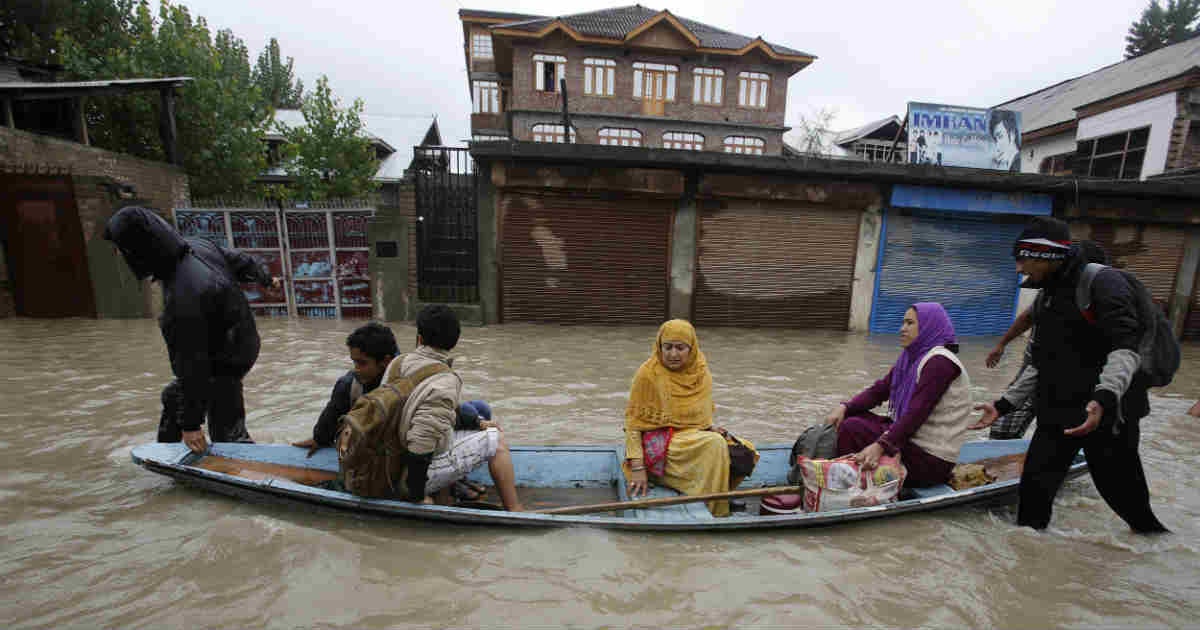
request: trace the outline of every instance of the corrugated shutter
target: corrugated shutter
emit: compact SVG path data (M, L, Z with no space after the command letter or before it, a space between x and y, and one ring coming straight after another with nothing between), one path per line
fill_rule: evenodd
M1156 303L1165 308L1173 294L1175 281L1182 258L1185 238L1185 231L1176 227L1143 224L1119 226L1111 223L1086 222L1071 224L1072 237L1076 239L1089 239L1100 243L1109 254L1111 265L1133 272L1150 291Z
M660 324L667 314L670 238L673 205L667 202L637 199L552 195L529 192L507 192L500 201L503 215L501 267L502 281L502 320L507 322L528 321L563 323Z
M1012 255L1012 244L1022 229L1024 220L1009 221L993 216L976 219L903 213L891 208L886 214L884 249L877 276L877 292L874 299L870 323L871 332L897 333L904 313L915 302L940 302L948 312L959 336L1003 334L1011 324L1018 290L1017 276Z
M773 326L846 329L848 323L852 282L860 213L852 210L796 206L775 202L733 202L729 208L701 211L697 271L694 302L694 320L699 325Z
M1189 303L1188 311L1185 320L1183 334L1182 336L1184 340L1194 340L1200 338L1200 271L1198 271L1194 281L1193 290Z

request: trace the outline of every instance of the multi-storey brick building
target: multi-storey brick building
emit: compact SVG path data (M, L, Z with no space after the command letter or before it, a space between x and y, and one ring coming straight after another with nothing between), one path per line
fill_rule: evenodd
M474 141L507 139L550 142L566 142L561 87L565 82L572 142L774 155L782 152L788 78L814 61L814 56L757 38L746 37L661 11L634 5L560 17L547 17L463 9L460 13L473 107L472 134Z

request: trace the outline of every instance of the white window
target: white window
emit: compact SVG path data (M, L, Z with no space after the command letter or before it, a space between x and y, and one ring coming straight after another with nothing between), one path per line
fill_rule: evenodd
M564 131L564 126L560 124L543 124L535 124L532 128L533 142L561 143L566 143L566 138ZM573 144L576 140L575 129L571 129L571 141Z
M615 74L616 62L610 59L588 58L584 60L584 93L589 95L608 96L613 96L615 92Z
M693 102L698 103L718 105L722 104L724 71L716 68L696 67L693 72Z
M473 33L471 40L472 57L479 59L493 59L493 45L491 35L487 33Z
M501 135L494 135L476 134L472 136L472 142L490 142L507 141L509 137Z
M600 145L640 147L642 144L642 136L641 132L635 129L621 128L603 128L598 131L599 143Z
M634 69L633 98L660 101L675 101L676 82L678 67L673 65L637 62L633 64Z
M735 136L727 136L724 141L724 152L731 153L763 155L765 143L763 139L753 137Z
M500 88L498 82L490 81L475 81L473 84L473 113L500 113Z
M565 76L566 58L562 56L539 54L534 54L535 89L539 91L558 92L560 83Z
M689 150L703 150L704 146L704 136L696 133L680 132L667 132L663 134L663 148Z
M739 77L739 106L759 108L766 108L768 102L767 98L770 81L769 74L754 72L740 72Z

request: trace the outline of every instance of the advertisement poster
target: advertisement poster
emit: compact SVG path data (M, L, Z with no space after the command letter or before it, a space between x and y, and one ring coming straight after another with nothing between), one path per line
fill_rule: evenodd
M1020 172L1020 113L1012 110L986 109L913 102L908 103L908 119L907 130L909 162L915 164L928 164Z

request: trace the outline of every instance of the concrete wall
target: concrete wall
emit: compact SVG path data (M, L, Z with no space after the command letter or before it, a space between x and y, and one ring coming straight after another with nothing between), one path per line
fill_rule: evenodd
M416 252L414 223L415 219L415 192L411 179L397 184L390 184L381 194L382 204L377 208L375 217L368 223L369 268L371 277L373 318L383 321L403 321L413 318L412 306L416 298ZM396 257L379 257L379 242L394 243L396 248Z
M1177 97L1175 93L1168 93L1079 120L1076 138L1082 140L1096 138L1147 126L1151 127L1150 135L1141 173L1141 178L1162 173L1165 167L1173 129L1177 113Z
M1023 145L1021 151L1021 173L1038 173L1041 162L1048 157L1065 153L1073 153L1076 149L1076 137L1073 131L1026 142Z
M882 227L882 199L887 197L881 196L881 203L868 205L863 211L860 220L859 232L854 274L852 281L852 290L850 316L847 328L852 331L869 332L870 318L873 302Z

